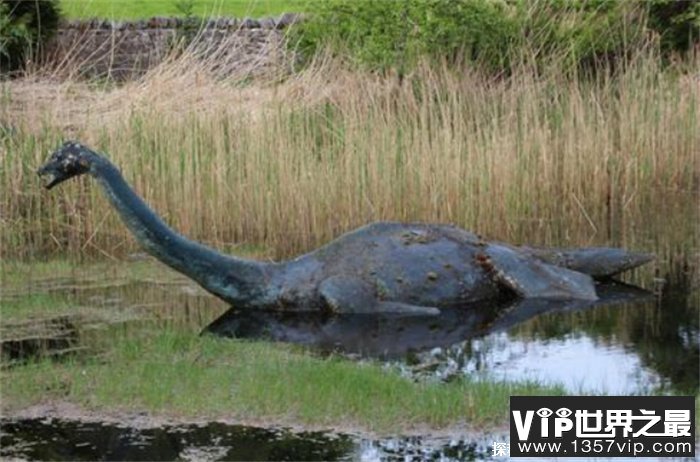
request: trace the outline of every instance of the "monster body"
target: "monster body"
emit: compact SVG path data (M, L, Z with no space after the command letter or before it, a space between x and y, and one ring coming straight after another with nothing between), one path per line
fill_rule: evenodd
M374 223L344 235L317 250L287 262L267 263L232 257L190 240L173 231L144 203L125 181L118 169L104 157L77 142L67 142L52 155L38 173L49 178L48 189L79 174L89 174L97 179L107 197L144 249L170 267L190 277L211 293L241 309L297 311L321 311L350 313L379 312L434 314L441 308L460 306L476 301L527 298L558 300L596 300L595 278L606 278L652 260L651 255L610 248L560 249L540 249L487 241L474 234L453 226L428 224Z

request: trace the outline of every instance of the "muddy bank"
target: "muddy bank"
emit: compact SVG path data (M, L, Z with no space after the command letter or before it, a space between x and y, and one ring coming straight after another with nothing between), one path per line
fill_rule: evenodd
M332 425L323 425L305 424L285 419L280 420L211 416L194 417L107 409L103 410L87 409L69 402L58 402L43 403L20 409L3 409L0 417L4 419L20 420L29 419L57 419L88 423L102 423L138 429L146 429L166 426L201 425L215 423L263 428L283 428L292 432L322 432L347 434L360 438L373 439L390 437L392 433L372 431L351 423L340 423ZM507 421L500 426L486 429L474 429L469 427L465 421L461 423L443 428L432 428L423 424L416 424L402 428L401 435L407 437L418 436L429 439L476 439L491 435L508 434Z

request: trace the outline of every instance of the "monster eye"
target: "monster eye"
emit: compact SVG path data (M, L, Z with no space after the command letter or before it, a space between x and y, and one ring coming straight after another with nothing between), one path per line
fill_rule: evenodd
M541 408L536 412L538 416L542 418L546 418L552 415L554 413L548 408Z
M567 408L561 408L556 411L556 415L563 418L569 417L572 413L572 411Z

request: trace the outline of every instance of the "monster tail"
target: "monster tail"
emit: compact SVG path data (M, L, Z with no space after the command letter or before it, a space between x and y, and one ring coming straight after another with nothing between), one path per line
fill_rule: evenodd
M608 278L625 271L638 267L655 259L653 254L629 251L618 248L607 248L603 247L597 248L570 249L540 248L522 247L521 250L526 254L551 264L563 267L589 275L597 279Z

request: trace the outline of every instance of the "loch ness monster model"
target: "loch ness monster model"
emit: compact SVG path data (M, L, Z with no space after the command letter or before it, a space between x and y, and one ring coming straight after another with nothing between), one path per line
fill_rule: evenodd
M262 262L232 257L190 240L170 229L137 195L125 181L117 168L104 157L78 142L69 141L63 144L38 171L49 189L70 178L87 173L96 178L109 200L145 251L172 268L190 277L209 292L239 309L338 312L342 313L383 312L428 314L437 313L441 307L453 307L475 301L526 298L596 300L595 280L607 278L650 261L654 256L612 248L550 249L522 247L483 240L480 236L450 225L381 222L367 225L347 234L312 252L285 262Z

